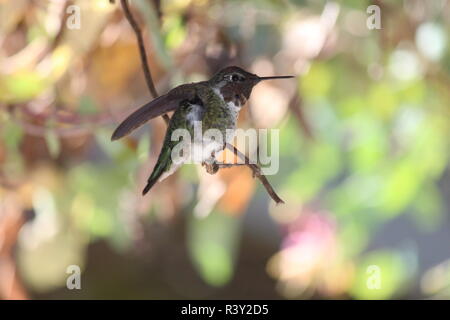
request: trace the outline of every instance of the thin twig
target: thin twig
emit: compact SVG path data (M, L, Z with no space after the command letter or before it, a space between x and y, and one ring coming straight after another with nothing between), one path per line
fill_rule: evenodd
M121 3L125 16L130 24L135 33L137 39L140 56L146 82L150 92L154 99L159 96L156 90L151 74L149 67L144 43L141 30L139 26L133 16L128 5L128 0L121 0ZM161 115L168 125L170 119L168 114Z
M284 204L284 201L278 196L269 182L265 176L261 172L261 171L260 167L256 164L252 164L246 155L241 152L234 146L227 142L226 147L226 148L233 152L235 155L245 162L246 165L252 170L253 174L253 176L258 178L261 182L270 196L276 203L277 204Z
M299 125L299 126L306 138L311 139L315 138L314 137L313 132L307 118L306 117L303 110L303 100L299 93L297 91L289 103L288 107L295 117Z

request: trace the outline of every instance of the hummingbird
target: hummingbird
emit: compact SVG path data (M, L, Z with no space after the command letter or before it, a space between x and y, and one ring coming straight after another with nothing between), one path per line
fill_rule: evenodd
M168 125L162 148L155 166L143 191L143 196L153 187L156 182L161 181L173 173L184 163L189 159L195 158L195 162L200 162L204 165L215 163L215 154L223 150L227 144L233 139L239 112L249 98L254 86L264 80L293 78L293 76L275 76L261 77L255 74L248 72L237 66L229 66L219 71L209 80L177 86L164 95L160 96L131 113L114 131L111 139L116 140L126 135L149 120L174 110ZM202 151L196 155L184 155L184 161L172 161L172 151L180 141L172 141L172 135L176 129L185 129L193 138L195 126L201 122L201 129L203 133L210 129L218 130L224 138L222 141L203 137L201 141L192 141L194 146L201 146Z

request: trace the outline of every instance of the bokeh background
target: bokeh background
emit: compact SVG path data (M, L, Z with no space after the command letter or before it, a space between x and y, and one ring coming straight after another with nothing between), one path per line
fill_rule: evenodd
M237 65L261 75L297 74L296 80L263 82L256 87L246 108L241 113L239 127L272 128L280 129L280 171L268 179L287 204L275 206L248 168L225 169L213 176L190 164L142 197L140 192L155 162L166 127L159 117L125 139L112 143L109 138L115 126L133 110L152 99L145 83L135 37L118 1L96 0L0 0L0 299L97 299L101 298L188 299L330 299L450 298L450 174L449 170L450 104L450 1L387 0L367 1L247 0L243 1L181 0L132 0L130 6L143 31L149 62L159 94L179 84L207 79L223 66ZM68 265L81 266L81 290L67 290ZM381 29L368 30L366 23L371 14L365 11L373 3L381 8ZM71 4L80 7L80 30L66 27L74 18ZM369 285L378 271L381 278L379 289Z

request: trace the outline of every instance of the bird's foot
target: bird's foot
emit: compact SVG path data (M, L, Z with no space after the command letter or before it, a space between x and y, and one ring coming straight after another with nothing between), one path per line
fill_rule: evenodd
M208 173L212 175L216 174L219 169L219 167L217 163L215 162L202 162L202 167L203 165L206 169L207 173Z
M207 172L212 175L217 173L219 169L226 168L230 168L240 166L244 166L247 164L243 163L225 163L214 161L216 162L202 162L202 166L204 166L205 167ZM254 171L253 177L254 176L256 175Z
M261 168L258 166L252 166L252 177L254 178L258 176L261 176Z

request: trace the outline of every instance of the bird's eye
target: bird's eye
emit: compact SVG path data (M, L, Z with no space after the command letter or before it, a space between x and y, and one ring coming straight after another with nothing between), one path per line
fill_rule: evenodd
M237 74L233 74L231 78L232 81L235 82L239 81L240 79L240 78Z

